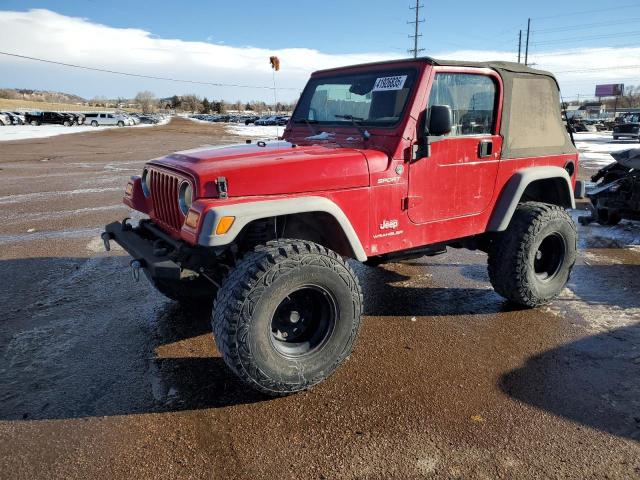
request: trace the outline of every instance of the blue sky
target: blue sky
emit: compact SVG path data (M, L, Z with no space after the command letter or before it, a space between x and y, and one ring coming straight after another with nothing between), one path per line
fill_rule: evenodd
M270 73L260 59L272 53L280 54L284 61L279 80L284 88L282 98L293 99L309 73L317 68L386 58L405 57L410 44L411 1L392 0L297 2L282 0L271 2L248 0L244 2L214 1L95 1L29 1L1 0L0 5L0 50L96 67L155 75L264 86L270 83ZM526 28L527 17L532 17L531 61L544 68L557 72L566 93L587 95L597 81L640 84L640 70L632 66L640 64L640 0L619 0L614 9L602 0L588 0L563 2L544 0L532 2L459 0L455 2L424 0L421 46L427 55L443 55L455 58L516 60L517 30ZM190 92L241 99L266 98L271 92L193 86L159 81L142 81L20 61L0 56L0 69L10 72L2 76L0 86L62 89L85 96L134 95L137 90L147 88L161 95ZM84 32L81 37L74 40L74 32ZM612 69L605 71L593 71L595 67Z
M94 22L116 27L141 28L163 38L178 38L183 40L221 42L237 46L260 46L275 49L297 47L320 49L327 53L355 53L393 51L403 54L409 46L410 25L405 22L411 19L410 0L368 0L350 1L326 0L310 2L285 0L269 1L195 1L143 0L137 1L107 0L55 0L43 1L3 0L0 6L4 10L48 9L64 15L84 17ZM640 33L633 24L633 18L640 17L640 1L619 0L615 9L601 0L566 1L540 0L533 2L506 0L483 2L475 0L458 0L454 2L425 0L422 46L429 51L441 51L449 49L515 50L518 30L526 28L527 18L532 16L533 30L557 28L617 20L626 22L616 27L622 32L637 32L633 39L640 42ZM609 25L578 30L535 33L535 41L550 42L536 48L540 51L551 50L559 45L586 46L598 45L602 39L579 40L583 37L614 33ZM569 37L576 39L555 43L554 39L565 39ZM612 44L626 38L610 38Z

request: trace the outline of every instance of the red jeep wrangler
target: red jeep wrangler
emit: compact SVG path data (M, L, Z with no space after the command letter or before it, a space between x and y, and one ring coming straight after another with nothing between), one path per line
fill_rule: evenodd
M561 119L558 84L552 74L511 63L452 62L425 58L352 66L313 73L279 142L260 142L182 152L148 162L141 175L130 178L123 203L150 216L134 227L126 220L108 225L103 236L107 249L112 238L131 254L134 271L142 267L152 284L167 297L188 304L214 299L212 320L215 342L227 365L250 386L268 394L278 395L303 390L325 379L350 353L360 325L363 299L359 283L346 258L372 264L444 252L447 246L482 250L488 254L488 273L496 292L511 301L530 308L550 301L560 293L568 280L576 255L576 227L565 209L574 207L578 155Z

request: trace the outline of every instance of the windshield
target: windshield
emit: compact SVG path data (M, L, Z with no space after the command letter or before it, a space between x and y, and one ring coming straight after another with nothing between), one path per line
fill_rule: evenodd
M293 116L293 123L306 123L340 125L350 125L356 122L361 125L387 127L396 125L402 116L416 77L416 71L411 69L396 69L354 74L343 74L330 77L312 78L304 91Z

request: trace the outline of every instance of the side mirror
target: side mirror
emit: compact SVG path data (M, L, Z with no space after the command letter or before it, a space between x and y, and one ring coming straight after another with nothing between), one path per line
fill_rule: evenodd
M450 133L452 129L452 114L451 107L447 105L435 105L430 108L430 112L428 130L428 136L442 136Z
M448 134L452 131L452 124L453 124L451 107L447 105L435 105L429 108L429 115L428 124L425 129L425 136L419 144L414 145L411 157L411 162L414 162L423 157L430 157L431 153L432 136L442 136Z

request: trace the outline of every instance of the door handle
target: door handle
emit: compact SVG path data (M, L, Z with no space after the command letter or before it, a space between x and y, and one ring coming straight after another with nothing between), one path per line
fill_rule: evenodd
M493 144L492 140L481 140L478 146L478 157L481 158L486 158L492 156L493 152Z

